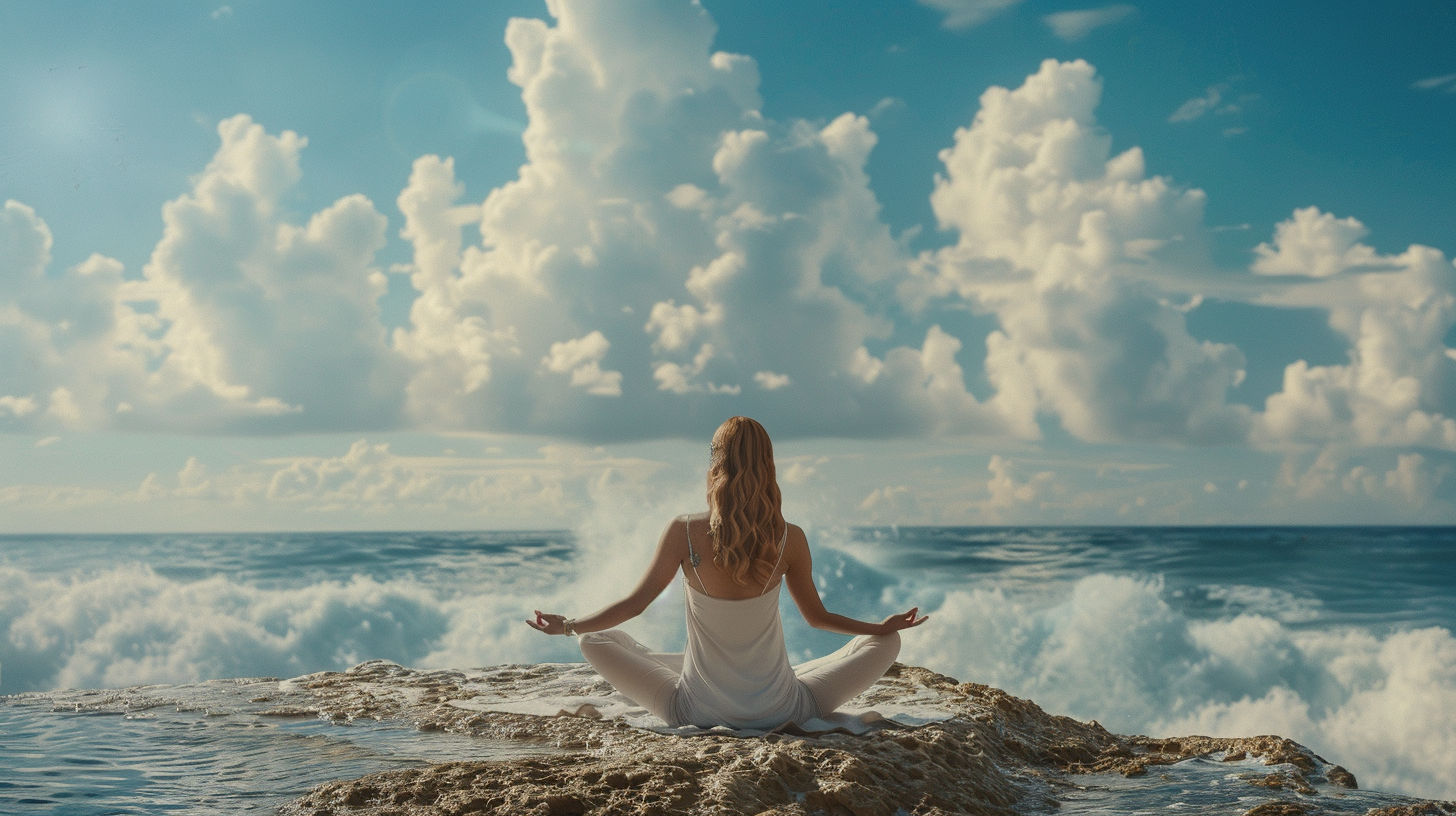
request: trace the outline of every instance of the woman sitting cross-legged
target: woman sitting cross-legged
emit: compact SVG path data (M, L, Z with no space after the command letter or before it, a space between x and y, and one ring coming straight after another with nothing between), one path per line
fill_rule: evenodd
M672 726L770 728L826 715L876 682L896 659L900 644L899 631L925 622L916 608L873 624L826 611L812 577L810 550L803 530L783 520L770 437L759 423L744 416L725 420L713 437L707 481L708 512L675 518L662 534L653 561L631 595L577 620L538 611L530 625L547 634L577 634L584 658L617 690ZM614 627L642 613L680 571L686 586L687 649L685 654L654 653ZM795 668L789 665L779 613L779 588L785 584L806 621L815 628L857 636L837 652Z

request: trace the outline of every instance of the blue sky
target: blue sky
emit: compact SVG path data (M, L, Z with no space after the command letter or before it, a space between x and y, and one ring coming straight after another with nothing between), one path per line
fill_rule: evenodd
M0 531L568 526L601 500L698 501L702 442L722 417L748 412L775 433L791 508L814 523L1449 523L1456 493L1456 364L1447 348L1456 311L1456 150L1456 4L1090 4L997 0L852 3L659 2L632 3L320 4L5 4L0 18L0 450Z

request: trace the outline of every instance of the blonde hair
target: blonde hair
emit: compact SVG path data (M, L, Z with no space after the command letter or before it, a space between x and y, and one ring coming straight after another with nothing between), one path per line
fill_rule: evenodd
M771 441L765 429L751 417L735 416L725 421L715 434L711 448L712 454L708 474L709 528L714 540L712 560L740 585L748 585L750 576L756 580L768 580L777 560L777 545L786 526L781 511L781 495L777 482Z

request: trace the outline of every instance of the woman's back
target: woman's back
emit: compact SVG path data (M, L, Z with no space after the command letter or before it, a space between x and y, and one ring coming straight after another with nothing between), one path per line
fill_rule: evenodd
M802 722L818 715L818 707L809 689L799 682L788 660L779 611L780 579L777 564L767 580L769 586L751 585L749 597L718 597L694 587L688 577L691 572L701 587L705 574L716 575L742 595L745 588L735 584L703 555L704 540L693 541L694 518L685 518L690 553L698 556L696 565L689 563L684 571L687 645L673 717L679 723L707 726L723 724L739 727L771 727L790 721ZM787 529L777 548L781 555L787 536Z
M753 598L764 594L788 570L783 554L788 544L789 526L785 523L783 531L777 539L777 545L763 563L773 565L769 572L753 571L749 574L760 576L758 581L749 580L740 585L718 564L710 531L708 512L679 516L690 555L688 563L684 564L683 577L695 590L715 598L734 600ZM694 554L697 562L692 560Z

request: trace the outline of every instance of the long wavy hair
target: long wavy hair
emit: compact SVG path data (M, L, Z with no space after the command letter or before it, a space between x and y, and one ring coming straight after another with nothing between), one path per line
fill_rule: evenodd
M781 494L777 484L772 444L766 430L756 421L748 417L734 416L724 422L714 435L708 474L709 529L713 539L713 561L740 585L748 585L750 578L759 581L767 580L777 561L777 546L786 524L781 513Z

